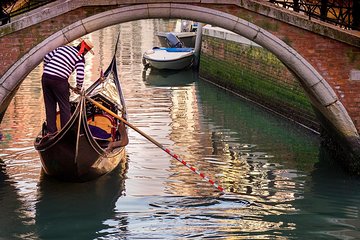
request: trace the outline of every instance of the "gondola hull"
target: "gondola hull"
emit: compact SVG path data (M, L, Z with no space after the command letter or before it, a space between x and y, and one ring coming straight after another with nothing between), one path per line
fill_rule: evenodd
M81 148L85 149L78 152L87 152L86 156L79 156L75 159L75 153L63 147L67 145L62 145L56 146L50 151L39 152L42 165L44 172L48 175L64 181L80 182L89 181L97 178L113 170L119 164L121 160L125 160L125 148L121 148L117 155L112 157L105 157L101 156L92 150L90 147L85 144ZM53 154L60 151L63 151L62 154Z
M34 144L36 150L38 150L44 171L46 174L65 181L88 181L99 177L113 170L125 156L125 147L116 148L110 151L105 148L101 147L101 141L95 140L90 131L87 121L86 113L84 108L85 104L79 104L79 105L69 122L58 134L48 139L42 137L40 133Z

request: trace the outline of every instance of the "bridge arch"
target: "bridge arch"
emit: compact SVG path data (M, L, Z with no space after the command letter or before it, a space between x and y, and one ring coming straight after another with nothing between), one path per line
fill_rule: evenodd
M66 44L91 32L113 25L136 20L156 18L175 19L186 19L215 25L231 31L243 36L256 43L268 50L278 57L280 61L292 71L306 91L313 105L323 118L324 117L334 130L349 143L353 149L360 149L360 145L359 136L355 126L343 105L339 100L331 87L309 62L305 60L302 56L284 42L269 32L245 20L232 15L205 7L183 4L167 3L155 4L143 4L128 6L121 6L115 9L109 10L78 21L62 29L49 37L32 49L19 60L2 76L1 80L13 93L23 80L29 73L33 69L42 61L44 55L51 50L61 45ZM4 104L4 99L0 99L0 103Z

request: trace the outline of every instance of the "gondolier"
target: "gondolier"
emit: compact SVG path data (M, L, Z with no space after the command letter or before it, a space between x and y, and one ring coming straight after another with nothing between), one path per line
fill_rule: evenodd
M69 100L70 95L68 79L71 74L76 70L76 87L75 92L80 93L84 80L85 54L90 51L93 55L92 49L94 45L88 40L82 40L81 43L76 46L61 46L48 53L44 58L44 66L42 78L42 86L45 105L47 131L49 135L54 135L58 130L56 126L56 107L59 106L61 127L62 129L71 117L71 112Z
M127 129L123 123L106 112L94 105L89 99L93 100L115 113L127 118L126 105L119 80L116 59L119 36L111 62L103 74L85 90L79 97L75 98L70 101L71 109L71 116L67 124L62 128L58 130L58 133L52 136L46 135L44 128L44 123L41 130L35 139L34 146L39 154L44 172L47 175L61 180L78 182L89 181L101 176L115 169L121 161L126 161L125 147L128 143ZM57 126L60 119L56 118Z

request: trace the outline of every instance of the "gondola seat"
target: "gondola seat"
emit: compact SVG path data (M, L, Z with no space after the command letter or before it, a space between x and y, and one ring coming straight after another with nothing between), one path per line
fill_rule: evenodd
M93 114L95 115L89 117L88 120L89 129L90 129L92 135L95 139L100 140L113 141L112 136L112 132L114 128L114 124L112 120L109 116L101 114Z

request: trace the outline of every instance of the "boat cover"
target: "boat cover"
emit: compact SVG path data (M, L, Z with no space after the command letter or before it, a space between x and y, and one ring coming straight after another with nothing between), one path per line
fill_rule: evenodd
M174 48L182 48L183 46L182 42L172 33L167 33L166 35L166 39L169 46L169 47Z

